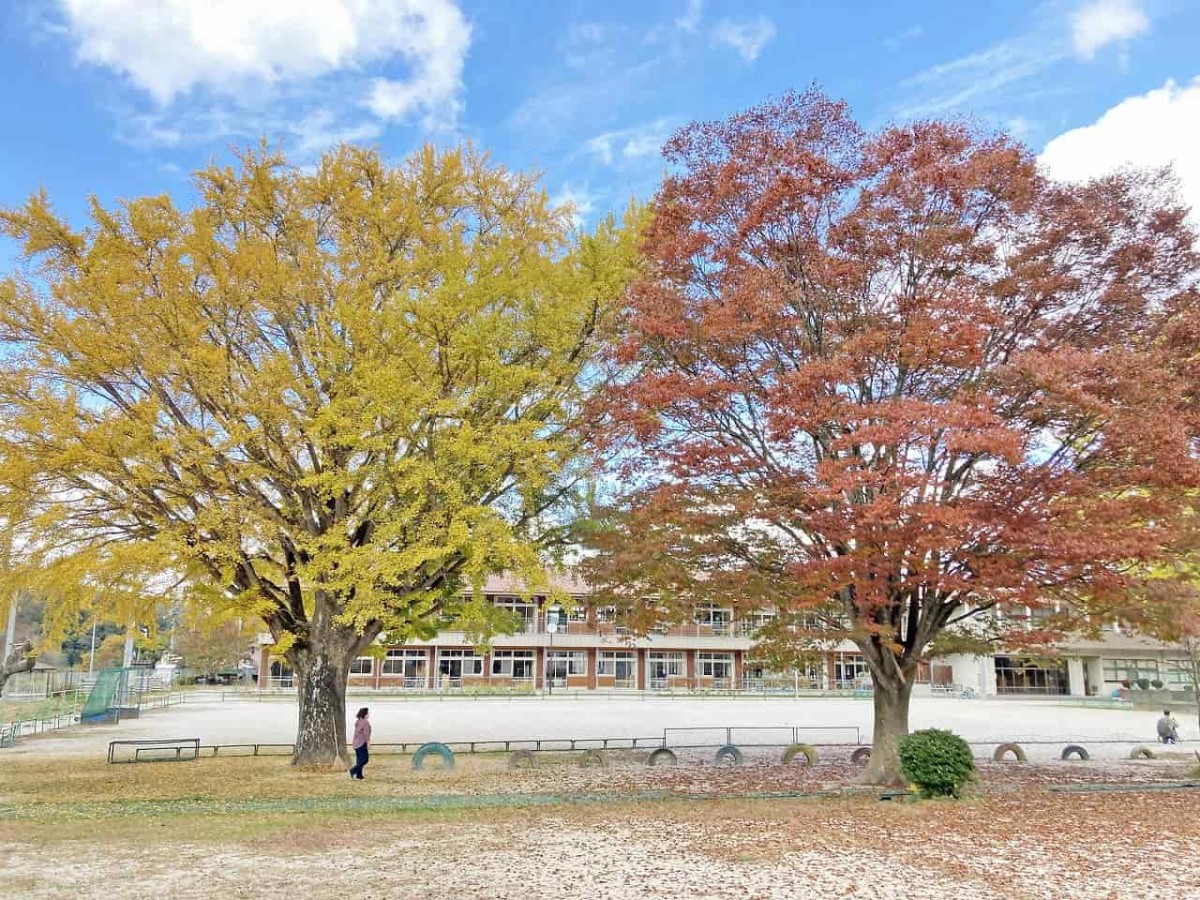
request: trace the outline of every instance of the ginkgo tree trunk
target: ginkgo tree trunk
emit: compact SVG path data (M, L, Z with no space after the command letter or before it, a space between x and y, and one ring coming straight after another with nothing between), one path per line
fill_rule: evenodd
M1131 613L1130 574L1165 552L1198 473L1192 447L1197 421L1165 336L1174 318L1196 308L1197 259L1184 208L1173 199L1169 174L1126 171L1086 185L1054 184L1040 175L1030 151L1002 135L979 133L961 122L918 122L865 132L842 104L815 90L785 96L722 121L685 126L665 147L669 174L654 201L643 273L631 289L614 360L624 371L606 395L610 440L624 447L619 483L627 489L594 537L593 577L617 603L651 596L659 613L689 617L692 603L713 602L788 616L833 608L871 671L875 709L869 781L899 784L898 744L908 729L913 682L935 638L1000 603L1057 609L1056 626Z
M266 148L243 153L235 167L214 166L197 174L195 203L183 210L163 196L134 199L109 210L94 202L87 226L76 230L38 193L20 208L0 212L0 229L21 246L18 267L0 283L0 512L21 537L23 577L59 587L136 570L143 590L182 591L201 609L263 619L300 683L296 763L329 764L345 753L345 688L350 663L383 633L394 642L458 619L461 629L485 631L492 626L487 608L459 601L461 586L502 568L518 571L536 588L546 554L564 535L564 509L585 471L586 398L598 381L597 348L610 329L616 301L635 271L636 211L623 226L606 221L591 235L572 231L570 210L553 208L533 177L503 169L472 148L420 151L396 166L371 151L342 146L304 169Z

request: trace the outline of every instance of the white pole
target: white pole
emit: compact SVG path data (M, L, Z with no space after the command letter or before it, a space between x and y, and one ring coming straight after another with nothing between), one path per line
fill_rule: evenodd
M89 677L93 675L94 671L94 660L96 645L96 622L94 617L91 630L91 648L89 658L89 666L88 671Z
M20 594L18 592L14 592L11 597L9 607L8 619L3 658L0 658L0 664L6 662L12 650L15 640L16 617Z

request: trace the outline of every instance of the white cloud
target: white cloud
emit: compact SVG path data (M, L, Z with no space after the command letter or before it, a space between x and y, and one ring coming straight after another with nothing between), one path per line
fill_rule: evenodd
M381 119L407 118L420 113L428 121L452 121L459 109L463 70L471 29L453 0L137 0L59 0L62 23L80 61L115 71L164 109L182 102L220 102L244 109L281 102L302 103L304 90L318 91L335 77L342 105L348 92Z
M734 21L730 19L723 19L716 23L711 34L715 43L728 45L734 49L748 62L754 62L765 45L773 39L776 33L776 28L772 21L763 14L752 20Z
M884 46L893 50L903 45L920 37L924 32L923 26L919 25L915 25L899 31L887 38L883 40Z
M968 107L975 112L1009 95L1020 86L1030 81L1066 56L1066 50L1032 39L1020 39L1003 41L971 54L933 66L901 82L906 98L897 115L903 119L946 115Z
M577 123L609 124L626 105L629 97L648 89L652 75L662 67L662 58L654 57L631 65L609 60L599 64L596 69L575 72L573 79L547 85L524 100L509 117L508 125L543 140L554 135L560 135Z
M578 187L568 183L564 183L557 192L550 197L549 203L552 208L568 210L573 227L577 229L582 228L586 221L593 211L595 206L595 198L586 187Z
M583 147L607 166L621 161L634 162L659 154L671 131L671 123L667 118L663 118L643 125L601 133L587 140Z
M1078 56L1092 57L1102 46L1124 42L1149 28L1148 19L1140 7L1144 0L1048 0L1036 7L1019 31L965 55L932 66L898 83L904 97L894 107L894 115L901 119L946 115L965 111L974 116L984 115L1001 122L1013 116L1015 105L1072 91L1074 83L1068 68Z
M1086 61L1094 58L1098 51L1112 43L1126 42L1149 31L1150 21L1139 0L1092 0L1076 10L1071 18L1072 44L1077 55Z
M688 0L684 13L675 20L675 25L680 29L689 33L693 33L697 31L702 20L703 6L703 0Z
M1143 95L1128 98L1110 109L1096 123L1066 132L1048 143L1039 158L1040 165L1052 177L1063 180L1080 181L1094 178L1126 165L1153 167L1172 164L1182 183L1184 199L1192 208L1194 219L1200 220L1200 77L1189 85L1181 86L1172 81Z

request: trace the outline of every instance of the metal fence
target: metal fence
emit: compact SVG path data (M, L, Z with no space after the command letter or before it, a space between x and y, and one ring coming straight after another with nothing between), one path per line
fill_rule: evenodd
M0 700L0 748L12 747L20 739L70 727L79 723L88 692L83 679L73 679L72 687L43 696L24 693L10 695L6 688ZM187 699L186 694L148 678L134 679L123 701L126 705L124 715L135 714L182 705ZM119 715L114 717L114 721L119 721Z
M78 686L46 695L24 693L9 695L7 691L0 701L0 747L11 747L20 738L68 727L78 721L79 713L86 695Z

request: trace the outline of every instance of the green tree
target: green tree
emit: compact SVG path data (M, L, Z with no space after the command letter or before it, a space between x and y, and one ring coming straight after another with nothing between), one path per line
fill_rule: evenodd
M384 632L393 640L433 631L449 617L471 632L492 627L485 607L457 601L462 584L503 568L518 572L538 589L551 551L569 530L561 512L585 474L586 398L598 375L593 361L618 297L633 274L635 229L605 222L592 235L571 232L569 210L552 208L534 177L505 170L470 148L439 152L428 146L394 167L371 151L342 146L305 170L266 149L242 154L239 167L212 167L195 175L197 202L186 212L161 195L91 209L91 225L75 231L39 193L20 208L0 212L0 229L21 244L20 268L0 283L0 511L22 536L14 576L59 590L86 585L69 604L123 605L113 621L153 621L153 605L179 593L217 615L260 616L298 676L300 715L294 762L324 765L338 760L345 743L345 689L350 662Z

